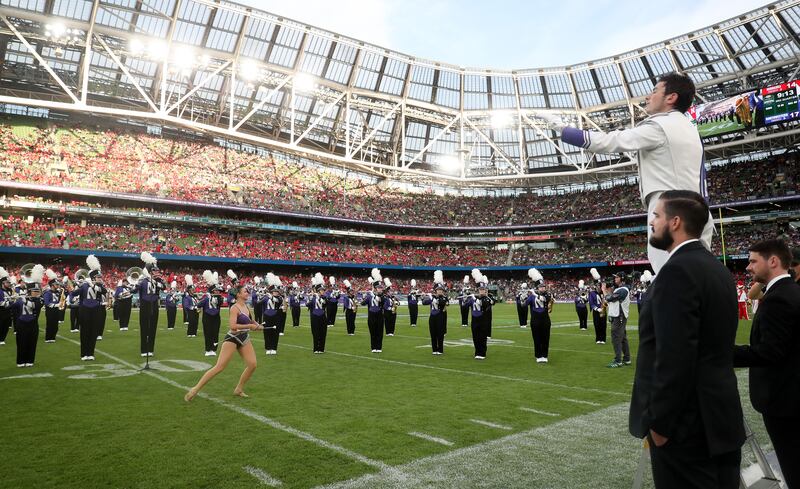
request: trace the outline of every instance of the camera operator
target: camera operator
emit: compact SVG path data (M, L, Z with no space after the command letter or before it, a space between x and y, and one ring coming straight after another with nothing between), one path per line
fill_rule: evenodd
M630 290L626 283L626 277L624 272L620 272L613 276L613 283L604 283L602 287L602 291L608 304L608 316L611 321L611 332L612 342L615 354L614 360L606 366L610 368L617 368L622 366L631 364L631 358L626 331L627 319L629 315L630 302Z

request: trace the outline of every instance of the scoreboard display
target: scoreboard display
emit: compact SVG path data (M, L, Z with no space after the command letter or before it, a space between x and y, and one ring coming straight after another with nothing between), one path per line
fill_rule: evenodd
M800 85L800 80L796 80L778 85L764 88L761 91L763 99L764 109L765 123L770 124L794 120L800 118L800 99L798 96L798 88Z

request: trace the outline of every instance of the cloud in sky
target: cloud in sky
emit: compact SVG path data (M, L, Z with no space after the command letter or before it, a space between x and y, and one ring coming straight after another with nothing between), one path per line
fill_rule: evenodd
M648 5L636 0L588 0L552 1L496 0L492 2L468 0L296 0L292 2L272 0L238 0L248 5L357 39L418 57L462 66L513 69L567 65L610 56L651 44L717 23L765 5L761 0L675 0Z

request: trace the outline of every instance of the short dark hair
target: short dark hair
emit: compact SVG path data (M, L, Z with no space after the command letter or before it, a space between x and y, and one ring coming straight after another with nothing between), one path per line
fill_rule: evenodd
M692 105L696 92L694 83L688 76L674 72L662 75L658 78L658 82L664 82L665 96L674 93L678 95L674 108L684 114Z
M697 192L686 190L671 190L661 193L660 200L664 201L664 210L667 217L671 218L677 216L681 218L686 232L691 238L699 238L709 218L709 208L703 197Z
M789 269L792 262L792 254L786 242L781 239L768 239L756 243L749 248L750 252L758 253L760 255L765 259L775 256L779 259L782 268Z

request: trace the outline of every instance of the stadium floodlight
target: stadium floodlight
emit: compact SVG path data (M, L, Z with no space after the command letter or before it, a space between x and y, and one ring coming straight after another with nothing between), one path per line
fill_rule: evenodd
M45 24L45 33L47 37L53 38L57 39L63 37L67 30L65 24L58 22L51 24Z
M456 173L461 167L461 161L457 155L445 155L439 159L439 164L443 170L449 173Z
M307 73L300 72L295 75L293 82L293 84L295 91L304 92L308 92L313 90L316 86L316 79L311 75Z
M257 64L254 60L248 59L244 59L239 66L239 74L244 80L249 81L253 81L258 77L259 73L259 68Z
M491 124L492 128L497 129L502 129L511 126L513 123L512 113L505 111L493 111L490 116Z
M174 50L172 62L181 70L186 70L190 68L194 65L195 61L195 54L194 49L188 46L180 46Z
M147 53L150 58L157 60L163 60L167 59L168 52L167 51L167 44L163 41L156 39L149 41L147 48Z
M145 47L141 40L137 39L132 39L129 44L129 49L131 54L137 56L144 55Z

